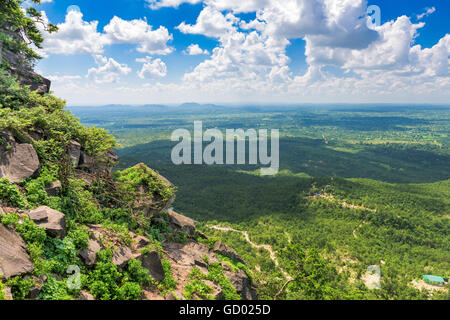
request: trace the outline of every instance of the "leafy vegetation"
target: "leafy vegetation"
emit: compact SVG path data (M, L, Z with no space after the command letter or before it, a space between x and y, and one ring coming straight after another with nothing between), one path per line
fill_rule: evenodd
M36 53L30 46L32 44L38 48L42 48L42 43L44 39L38 27L39 24L44 27L50 33L57 31L57 27L52 24L46 24L43 19L42 14L32 7L28 7L26 10L22 10L23 0L3 0L0 2L2 9L0 12L0 25L2 32L0 32L0 39L8 49L25 57L28 62L32 62L40 57ZM40 4L40 0L31 0L35 4ZM24 38L18 38L19 36Z

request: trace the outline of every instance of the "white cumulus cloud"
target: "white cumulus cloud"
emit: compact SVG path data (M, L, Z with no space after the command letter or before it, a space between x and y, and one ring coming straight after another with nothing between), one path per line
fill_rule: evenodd
M112 58L108 58L101 55L97 55L94 57L98 67L96 68L90 68L88 71L87 77L91 79L96 83L100 84L104 83L108 83L119 82L121 75L125 75L129 74L132 70L125 64L121 64L116 61Z
M76 54L81 53L98 54L102 54L105 46L116 44L135 44L138 52L164 55L169 54L174 50L167 45L173 38L166 28L162 26L155 30L145 20L139 19L128 21L114 16L109 23L104 27L103 32L98 32L98 21L94 21L88 22L83 20L83 13L73 10L66 14L65 22L58 24L59 31L51 34L43 31L45 40L43 45L45 49L45 53L64 54ZM43 11L44 20L48 19Z
M123 43L138 44L137 51L144 53L165 55L172 52L173 48L168 47L168 42L173 39L166 28L162 26L156 30L152 30L152 28L146 21L138 19L127 21L115 16L104 28L103 40L105 44Z
M167 67L165 63L160 59L159 58L155 59L152 59L151 57L147 57L143 59L138 59L135 61L144 63L141 70L137 72L138 76L142 79L151 78L161 78L166 76L167 72Z
M202 50L198 44L192 44L187 47L187 48L184 52L185 54L190 55L207 55L209 54L208 50Z

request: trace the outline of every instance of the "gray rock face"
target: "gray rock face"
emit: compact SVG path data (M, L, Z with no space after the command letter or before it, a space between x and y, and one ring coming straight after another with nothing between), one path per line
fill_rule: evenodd
M144 248L150 244L150 242L146 237L142 236L136 236L133 240L136 244L136 248L139 249L140 249Z
M208 280L202 280L202 282L203 282L211 288L213 289L213 291L211 295L214 299L215 300L222 300L223 296L223 292L221 287L213 282Z
M62 182L56 181L49 184L50 185L45 186L45 189L48 195L51 196L57 196L60 194L62 186L61 183Z
M29 216L37 225L46 229L47 233L51 236L58 238L64 238L66 234L66 223L64 214L56 210L50 208L46 206L41 206L29 212Z
M235 272L231 272L227 271L223 274L230 280L233 286L236 290L239 295L240 293L242 300L256 300L257 296L256 291L251 282L249 278L245 272L241 270Z
M105 174L111 173L112 169L116 164L118 160L118 156L112 151L109 151L102 155L94 158L88 155L86 151L82 147L81 151L78 165L78 169L80 169L84 171L92 174L101 173L107 173Z
M166 243L163 245L164 249L173 260L177 262L178 265L192 267L196 266L202 268L206 270L208 263L219 262L219 261L213 251L205 244L193 242L190 242L186 244L176 243ZM208 262L204 261L204 257L208 257Z
M194 237L195 233L195 224L193 220L189 218L179 214L171 210L169 210L168 214L170 219L170 223L174 224L177 227L181 229L187 233L190 237Z
M34 267L28 254L26 251L26 244L17 232L6 227L2 224L0 224L0 273L5 279L34 271Z
M32 67L19 56L15 53L6 49L0 47L0 50L2 54L2 58L8 62L10 66L8 71L12 75L16 77L23 86L30 86L30 89L39 93L40 94L46 94L50 92L51 81L39 75L33 71Z
M121 269L125 267L131 259L135 259L139 258L142 254L137 252L133 252L129 247L120 247L116 249L118 250L114 250L112 257L112 261L117 267Z
M175 198L164 200L159 195L149 191L148 186L144 184L136 187L137 194L134 206L135 209L144 211L147 217L152 217L166 211L174 202ZM169 187L173 187L173 185L170 181L153 170L146 165L141 163L133 167L139 171L137 172L144 172L149 173L153 176L158 178L162 183Z
M101 249L101 247L97 241L93 240L89 240L88 248L84 249L79 252L79 254L83 260L85 265L88 266L93 266L96 262L97 258L96 255Z
M27 276L26 278L29 278L33 280L34 284L30 289L30 290L26 298L32 300L33 300L37 299L41 291L45 281L47 280L47 277L45 275L40 278L39 278L35 276L30 276L32 277Z
M141 260L142 264L143 267L148 270L153 279L157 280L155 281L160 281L164 279L165 275L162 265L160 257L157 251L155 250L150 252L149 252L140 257L139 260Z
M73 166L76 167L79 165L81 153L81 144L76 141L71 140L69 146L69 155L71 159Z
M231 259L242 263L245 264L245 262L241 256L233 249L223 243L219 241L217 241L214 245L214 252Z
M6 178L13 183L18 183L23 180L33 176L37 173L40 167L40 163L36 152L31 144L20 144L12 143L6 150L0 153L0 178Z

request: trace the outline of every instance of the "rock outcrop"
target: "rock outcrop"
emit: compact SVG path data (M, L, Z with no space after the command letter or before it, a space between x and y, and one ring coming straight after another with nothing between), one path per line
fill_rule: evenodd
M78 167L80 159L81 153L81 144L76 141L72 140L71 140L69 144L69 146L68 150L70 158L74 167Z
M227 257L238 262L245 264L245 262L241 256L233 249L223 243L219 241L217 241L214 245L214 252L226 257Z
M112 260L113 263L118 266L119 269L123 269L128 263L131 259L136 259L140 257L141 257L141 253L137 252L133 252L133 251L130 247L120 246L120 247L113 251Z
M97 241L90 239L89 239L88 243L88 247L84 249L79 252L80 257L82 258L85 265L90 267L94 265L96 265L95 264L97 260L97 252L101 251L101 247L100 245Z
M7 69L11 75L15 76L18 79L22 86L29 86L31 91L35 91L41 95L50 93L51 81L34 72L30 64L25 61L22 57L15 53L5 48L0 45L0 55L2 59L6 61L9 66ZM6 32L3 29L2 32Z
M39 278L35 276L28 276L24 278L30 278L34 283L32 287L30 289L28 294L26 298L32 300L34 300L38 298L44 284L47 279L48 278L44 275L40 278Z
M72 166L64 164L58 172L59 181L55 181L43 187L48 196L57 197L68 187L69 178L74 177L87 183L78 183L86 192L92 194L92 198L86 201L100 212L118 209L120 214L129 212L132 216L133 229L137 224L140 236L128 230L118 232L101 225L87 225L89 232L88 247L78 252L84 267L94 268L97 263L97 254L103 249L112 248L112 261L126 277L126 268L131 259L138 259L154 280L160 282L169 276L165 259L169 260L171 275L177 283L175 290L168 294L157 286L142 286L143 294L141 298L159 300L183 299L187 285L192 283L191 273L194 267L207 275L213 263L220 264L225 275L244 299L253 299L255 295L250 279L245 272L240 271L236 272L228 265L220 260L217 253L232 257L238 261L243 261L237 253L223 244L217 244L213 251L208 245L196 241L197 234L207 240L207 236L196 232L194 221L173 211L168 211L168 217L162 216L174 202L174 186L170 181L142 163L137 165L123 175L122 179L118 179L110 173L119 159L112 149L92 157L79 130L62 130L71 139L68 146L64 140L54 139L52 129L35 124L0 132L0 178L5 177L13 183L19 183L25 179L38 177L41 166L45 168L49 161L43 150L39 147L40 160L34 147L37 141L44 142L51 139L58 144L58 150L67 150L67 154L61 160L70 159ZM44 288L47 280L64 281L65 269L39 278L32 274L34 267L27 251L27 245L18 232L0 223L0 279L20 276L33 282L29 292L23 292L26 299L38 299L46 294ZM1 61L6 62L2 68L18 79L22 85L29 86L31 90L43 95L50 92L50 81L35 73L23 57L3 47L0 42ZM67 235L66 217L63 213L46 206L40 206L34 210L0 207L0 215L19 214L23 219L25 214L38 226L44 228L49 236L63 239ZM217 299L223 299L222 285L218 283L225 279L220 274L221 280L200 278L212 290L211 297ZM106 183L105 192L111 191L111 198L96 195L93 181ZM89 292L82 290L77 298L84 300L94 300L94 296ZM10 33L6 30L1 31L22 42L22 37L18 32ZM12 299L10 288L4 288L7 298ZM19 111L23 108L31 108L35 105L20 105ZM147 235L150 224L155 234ZM72 200L75 205L77 200L65 194L66 199ZM45 112L52 112L54 106L49 105ZM70 223L79 226L83 224L77 220ZM18 191L26 193L24 188L17 186ZM105 213L104 217L119 223ZM13 285L14 293L17 288Z
M46 186L45 185L45 189L48 195L51 196L57 196L60 194L62 186L60 181L54 181L56 182L52 182Z
M134 185L136 192L136 199L133 207L137 210L144 212L147 217L153 217L153 216L166 211L173 203L175 199L173 198L167 199L163 199L160 194L152 192L149 188L148 181L143 181L143 183L139 185ZM167 179L150 168L144 164L140 163L133 167L136 171L143 175L147 176L149 178L160 182L168 188L173 188L173 184Z
M32 272L34 267L26 250L26 244L17 232L8 228L0 223L0 273L1 277L8 278Z
M156 249L141 256L139 259L142 263L143 267L148 270L153 279L157 281L161 281L164 279L165 275L164 270L162 266L161 259Z
M8 138L2 138L6 140L0 148L0 178L6 178L13 183L18 183L23 180L34 176L39 172L40 164L38 156L35 150L31 144L17 144L12 136L4 133L3 136Z
M236 271L238 272L226 271L225 275L231 282L231 283L243 300L257 300L256 290L252 284L250 279L246 273L241 270Z
M177 213L173 210L169 210L168 213L170 221L170 223L187 233L189 237L194 237L195 235L195 224L193 220L187 217Z
M39 226L45 228L49 235L58 238L63 238L66 234L66 222L64 214L56 210L50 208L46 206L42 206L33 210L28 213L29 217Z
M208 274L208 266L213 263L217 262L221 264L225 270L224 274L230 281L235 288L238 294L245 300L253 300L257 299L256 291L250 279L246 273L241 270L235 271L230 270L229 266L221 262L217 256L211 248L205 244L194 242L189 242L185 244L177 243L168 243L164 244L164 250L167 254L167 257L173 262L172 271L174 278L178 283L175 292L179 295L183 295L184 287L190 280L189 275L193 267L198 267L203 274ZM205 280L204 282L213 289L213 296L219 299L222 298L222 290L217 286Z

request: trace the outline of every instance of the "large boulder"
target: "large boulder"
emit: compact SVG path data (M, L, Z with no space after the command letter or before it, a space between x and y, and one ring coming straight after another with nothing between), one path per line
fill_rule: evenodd
M132 259L136 259L141 257L143 255L139 252L134 252L131 248L123 246L120 246L113 251L112 260L113 263L120 269L121 269L127 266L128 262Z
M173 210L169 210L168 212L169 218L170 223L174 225L178 228L184 231L189 235L187 236L194 237L195 235L195 222L191 219L187 217L177 213Z
M38 299L40 293L43 287L46 280L47 280L47 276L45 275L44 275L40 278L39 278L35 276L28 276L24 277L27 279L31 279L34 283L32 287L30 289L26 298L32 300Z
M97 252L101 251L101 247L100 245L97 241L90 239L89 238L88 247L80 251L79 254L83 261L86 266L92 266L96 263L97 259Z
M7 279L11 277L33 272L34 268L30 258L26 250L26 245L20 235L15 231L6 227L0 223L0 278L3 277Z
M54 181L56 182L52 182L46 186L45 185L45 189L48 195L51 196L57 196L60 194L62 186L60 181Z
M194 267L198 267L202 270L207 271L208 264L215 262L219 262L217 257L208 245L200 243L194 242L189 242L185 244L172 242L163 244L163 247L166 253L176 262L178 266L183 266L191 268Z
M147 217L152 217L167 210L173 203L175 199L172 192L172 195L162 194L169 189L173 189L173 184L168 180L144 164L141 163L133 167L117 173L116 172L115 177L118 182L118 193L130 195L130 191L133 194L134 208L136 210L144 212Z
M0 150L0 178L6 178L13 183L18 183L23 180L34 176L38 173L40 166L39 158L35 150L31 144L18 144L12 141L4 150Z
M41 206L29 212L29 216L37 225L46 229L47 233L51 236L58 238L64 238L66 234L66 222L64 214L56 210L50 208L46 206Z
M141 256L139 259L142 263L143 267L148 270L153 279L157 281L161 281L164 279L165 275L164 270L162 266L161 259L159 255L157 250L153 250Z
M256 290L247 274L243 271L239 269L239 270L235 272L231 271L225 271L224 274L230 281L231 283L243 300L257 300Z

